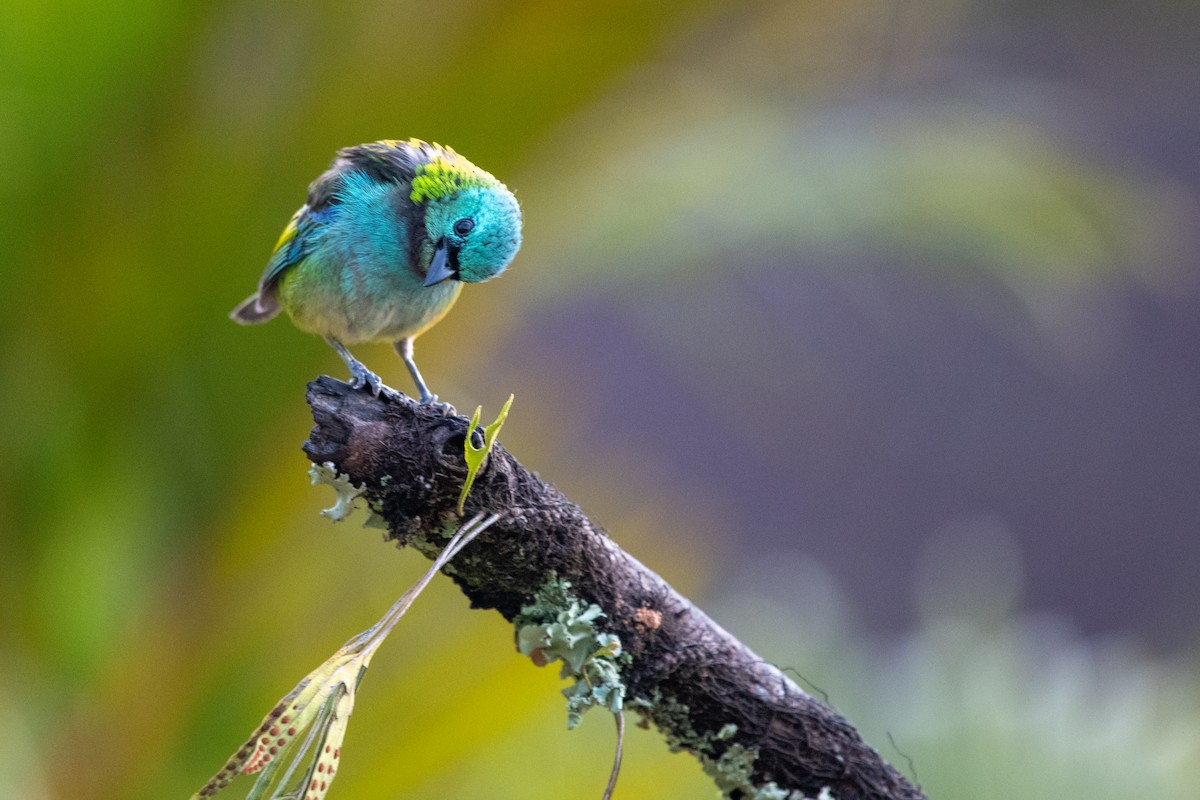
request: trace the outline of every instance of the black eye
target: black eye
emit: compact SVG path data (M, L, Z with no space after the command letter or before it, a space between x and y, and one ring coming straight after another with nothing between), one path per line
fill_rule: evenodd
M454 232L460 236L465 236L473 230L475 223L471 218L461 218L454 223L453 228Z

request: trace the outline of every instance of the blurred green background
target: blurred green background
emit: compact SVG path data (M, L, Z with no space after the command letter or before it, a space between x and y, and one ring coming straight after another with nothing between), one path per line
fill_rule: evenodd
M777 2L223 2L5 0L0 14L0 648L0 795L4 798L184 798L201 785L292 684L373 619L425 568L421 557L381 545L376 532L319 518L331 493L307 485L305 380L345 370L329 347L282 322L244 330L225 314L252 290L277 234L338 146L410 135L450 144L514 188L525 209L526 243L509 274L465 293L457 310L416 345L429 384L461 409L518 396L502 440L522 461L565 490L628 548L758 650L822 692L935 798L1194 797L1200 794L1200 358L1200 66L1195 47L1200 11L1194 2L892 0ZM598 716L567 736L557 677L514 654L508 626L439 580L384 646L362 688L334 798L599 796L609 769L612 724ZM716 794L690 757L669 754L656 733L632 729L618 797L693 798ZM401 362L383 346L356 352L395 387L409 389Z

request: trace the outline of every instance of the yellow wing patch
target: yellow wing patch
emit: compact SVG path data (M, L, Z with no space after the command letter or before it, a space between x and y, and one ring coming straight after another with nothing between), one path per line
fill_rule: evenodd
M298 228L298 223L302 215L307 209L307 204L295 212L285 227L274 248L272 254L278 253L280 249L294 237Z

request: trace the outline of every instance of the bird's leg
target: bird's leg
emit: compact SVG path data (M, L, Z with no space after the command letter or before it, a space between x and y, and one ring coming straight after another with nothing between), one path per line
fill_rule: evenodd
M394 342L394 348L403 360L419 392L420 403L425 404L436 402L437 397L430 392L414 360L413 337L408 337Z
M413 337L408 337L394 342L394 348L403 360L419 392L419 403L427 405L433 405L448 413L454 413L453 407L446 403L437 403L437 396L430 392L415 362L413 355Z
M351 354L345 346L335 339L327 336L325 339L329 345L333 347L346 364L350 371L351 377L350 385L354 388L360 388L366 385L376 397L384 387L382 380L367 368Z

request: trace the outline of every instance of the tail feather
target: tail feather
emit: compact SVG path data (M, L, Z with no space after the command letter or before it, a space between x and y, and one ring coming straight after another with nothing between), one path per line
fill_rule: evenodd
M262 323L268 321L278 315L280 308L277 298L272 294L265 295L260 292L256 292L231 311L229 316L234 321L240 324L246 325Z

